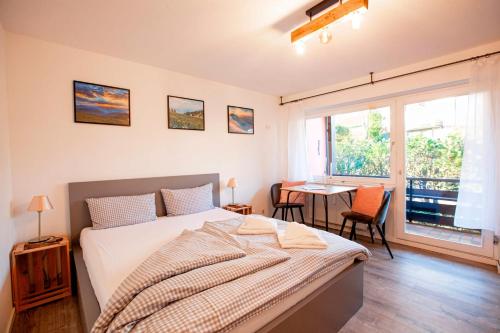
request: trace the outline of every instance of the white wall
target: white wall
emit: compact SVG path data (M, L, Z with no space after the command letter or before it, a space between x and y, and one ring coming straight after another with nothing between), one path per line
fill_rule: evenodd
M239 186L236 190L236 201L252 203L257 212L268 211L268 192L270 184L278 178L278 166L275 161L278 151L277 126L278 98L153 67L9 33L8 38L8 70L12 163L13 197L17 239L24 240L36 235L36 216L25 211L33 194L47 193L56 209L44 214L43 232L47 234L69 234L69 218L67 182L220 172L222 184L230 177L237 177ZM131 127L124 127L73 123L73 79L131 89ZM167 128L166 98L168 94L205 100L206 131L173 130ZM227 104L255 108L255 135L227 134ZM222 204L230 201L230 189L222 189Z
M11 162L9 144L9 131L7 105L6 57L6 34L0 22L0 331L6 331L12 312L12 308L10 278L10 271L9 256L14 240L14 227L11 215L11 200L12 196L11 177Z

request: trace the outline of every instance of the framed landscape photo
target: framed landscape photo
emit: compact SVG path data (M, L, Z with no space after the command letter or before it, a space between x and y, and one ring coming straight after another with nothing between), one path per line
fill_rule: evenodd
M85 123L124 126L130 126L130 90L122 88L77 81L73 81L74 99L74 121L78 123Z
M204 101L200 100L167 95L168 128L173 129L199 130L204 131L205 129L204 106Z
M227 109L228 113L228 132L236 134L254 134L254 111L253 109L228 105Z

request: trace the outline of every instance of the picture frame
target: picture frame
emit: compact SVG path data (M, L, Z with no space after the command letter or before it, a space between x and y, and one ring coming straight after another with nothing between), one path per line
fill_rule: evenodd
M193 130L204 131L205 129L205 124L204 101L196 99L182 97L169 95L167 97L167 106L168 128L171 129Z
M229 105L227 107L228 129L228 133L235 134L255 134L255 128L254 109Z
M121 126L131 126L130 93L129 89L81 81L73 80L73 87L74 113L74 123L82 123Z

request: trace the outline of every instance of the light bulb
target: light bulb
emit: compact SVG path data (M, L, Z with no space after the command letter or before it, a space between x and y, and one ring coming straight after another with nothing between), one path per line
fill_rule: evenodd
M305 45L303 41L298 41L293 44L293 45L297 54L302 55L305 53Z
M352 16L352 28L355 30L359 30L361 26L362 16L360 12L354 12Z
M319 35L319 39L322 44L326 44L332 39L332 35L328 28L324 28L320 33Z

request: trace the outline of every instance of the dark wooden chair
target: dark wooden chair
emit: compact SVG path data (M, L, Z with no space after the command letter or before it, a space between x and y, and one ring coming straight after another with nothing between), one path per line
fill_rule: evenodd
M280 203L281 190L282 184L280 183L276 183L271 186L271 196L272 204L275 209L272 216L274 218L280 208L281 210L281 219L284 220L286 214L289 208L293 221L294 219L293 209L298 207L301 218L303 224L304 222L304 218L302 209L305 205L301 203L289 203L288 205L285 203Z
M392 259L394 258L389 246L385 238L385 223L387 216L389 205L390 205L391 193L385 190L382 203L375 217L373 217L351 211L347 212L343 212L340 214L344 217L342 225L340 230L339 235L342 236L344 228L346 224L347 220L352 221L351 233L349 239L356 239L356 227L357 223L367 224L370 234L372 243L374 243L374 234L373 230L372 225L375 225L381 237L383 243L387 249Z

